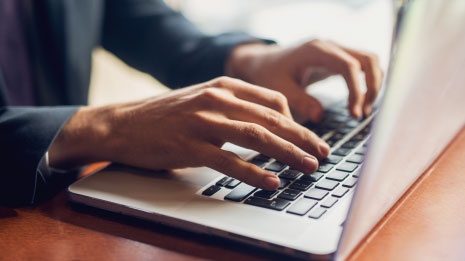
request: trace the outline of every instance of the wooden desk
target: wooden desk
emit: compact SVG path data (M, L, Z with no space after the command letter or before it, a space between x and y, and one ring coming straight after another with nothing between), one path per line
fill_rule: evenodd
M74 206L67 203L66 193L63 191L52 200L40 206L14 209L0 208L0 260L7 260L131 260L167 259L174 260L196 260L200 259L229 260L242 260L285 259L278 255L225 240L196 234L84 207ZM462 130L446 150L389 213L382 221L373 234L353 253L351 260L465 260L465 130Z

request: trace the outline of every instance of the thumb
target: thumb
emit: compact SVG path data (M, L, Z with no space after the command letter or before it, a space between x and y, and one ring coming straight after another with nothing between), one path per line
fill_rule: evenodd
M306 118L315 123L320 121L323 115L323 107L319 101L315 98L311 96L298 86L295 84L290 84L286 89L286 93L283 93L288 99L290 107L296 112L302 116L306 117Z

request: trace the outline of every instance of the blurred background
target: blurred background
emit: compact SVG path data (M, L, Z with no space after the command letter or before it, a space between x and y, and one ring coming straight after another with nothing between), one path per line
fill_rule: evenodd
M281 46L290 46L316 38L335 41L346 46L372 52L378 55L385 72L388 65L393 25L396 11L403 1L399 0L165 0L169 5L179 11L203 31L210 34L233 31L242 31L259 37L276 40ZM162 93L169 90L150 76L129 67L110 53L102 49L95 49L93 56L93 64L89 104L94 105L100 105L144 98ZM335 76L309 87L308 91L324 101L327 91L337 92L341 97L347 95L345 84L341 77Z

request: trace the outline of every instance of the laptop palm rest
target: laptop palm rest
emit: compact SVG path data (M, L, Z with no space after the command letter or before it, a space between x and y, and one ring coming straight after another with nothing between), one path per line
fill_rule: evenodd
M155 172L131 168L123 166L111 166L99 172L79 180L68 188L70 199L84 204L117 212L202 233L217 235L275 250L279 246L279 251L294 249L317 254L329 254L335 251L342 228L338 226L324 226L311 223L308 218L298 219L285 213L269 216L269 210L206 197L196 194L204 185L222 174L207 168L195 168L176 171ZM315 238L315 234L322 235Z

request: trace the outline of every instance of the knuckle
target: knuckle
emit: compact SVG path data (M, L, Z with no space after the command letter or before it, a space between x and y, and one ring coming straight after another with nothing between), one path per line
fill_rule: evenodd
M284 151L287 158L286 160L289 162L293 162L294 160L292 159L296 158L296 157L298 153L296 146L291 143L287 142L289 143L284 144L283 147L283 151Z
M312 46L316 46L323 45L324 43L324 41L320 39L316 38L318 39L312 39L312 40L308 42L308 45Z
M320 140L320 138L317 134L310 130L306 129L304 129L304 134L307 139L310 143L314 143L315 141Z
M199 97L204 105L215 105L220 101L222 100L222 95L220 90L216 88L207 88L202 90L200 95L199 96Z
M217 168L221 170L230 169L230 161L229 159L226 155L222 154L217 154L214 160L214 163Z
M288 106L288 101L285 95L284 96L281 92L275 91L273 91L274 95L272 99L272 101L276 106L278 111L280 112L284 112Z
M366 55L368 62L372 65L378 65L379 63L379 59L378 55L377 55L373 53L369 53Z
M232 78L225 76L221 76L219 77L218 77L213 80L215 85L219 87L225 87L231 85L231 83L233 80Z
M352 59L346 59L345 61L346 67L349 72L360 71L361 69L361 65L359 61L354 58L350 58Z
M283 115L279 113L272 111L270 111L265 113L265 117L267 125L272 129L275 129L282 125L283 121Z
M244 166L244 173L247 175L240 175L240 177L239 178L245 182L249 183L250 182L250 178L246 178L251 176L251 174L253 174L257 172L257 167L254 165L249 163Z
M288 101L285 95L280 92L276 92L275 97L275 98L277 102L278 103L283 105L287 105Z
M256 144L262 140L263 140L265 134L264 129L263 127L257 124L253 123L246 125L243 129L243 133L246 140L249 144Z

